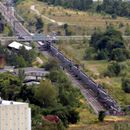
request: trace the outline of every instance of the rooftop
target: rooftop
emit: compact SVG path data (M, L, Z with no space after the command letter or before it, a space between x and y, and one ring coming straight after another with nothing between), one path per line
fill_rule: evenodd
M0 106L3 105L1 106L8 105L16 105L25 104L27 103L19 102L12 101L4 100L0 99Z
M13 48L19 50L20 48L20 47L24 46L26 50L31 50L32 48L32 47L24 45L15 41L13 42L8 45L8 47Z

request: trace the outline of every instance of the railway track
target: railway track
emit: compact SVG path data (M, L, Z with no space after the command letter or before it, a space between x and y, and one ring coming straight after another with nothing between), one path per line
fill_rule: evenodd
M85 99L93 109L96 114L97 114L101 111L105 111L106 110L101 103L99 103L98 99L97 101L97 96L95 95L91 89L89 89L89 87L82 83L80 80L76 79L74 78L76 78L74 74L72 72L68 71L65 69L66 73L73 83L74 84L76 84L80 90L82 94L85 98Z

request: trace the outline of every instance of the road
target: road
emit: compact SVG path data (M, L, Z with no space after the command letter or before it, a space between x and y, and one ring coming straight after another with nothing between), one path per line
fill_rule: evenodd
M22 68L23 71L24 69L24 75L23 73L24 79L23 83L24 83L28 85L36 84L40 84L40 82L43 78L44 80L44 77L48 74L50 73L43 68L39 68L29 67L25 67L27 68ZM9 72L15 75L16 76L20 75L19 74L19 69L15 69L14 66L5 66L5 68L4 69L0 69L0 73L2 73Z
M30 10L31 10L36 13L36 14L44 19L48 20L49 22L59 25L57 26L61 26L65 24L66 24L66 22L60 22L50 18L40 13L39 10L37 10L35 5L31 5ZM77 24L73 24L67 23L68 25L75 25Z
M28 67L24 68L21 69L24 70L26 76L40 76L38 77L42 76L40 77L44 76L50 72L46 71L44 70L46 69L42 68ZM14 71L18 76L18 73L19 69L14 69Z
M14 30L14 24L15 26L15 30L20 36L24 36L26 38L30 37L30 34L27 29L22 26L22 23L18 22L19 20L18 21L14 14L14 10L11 8L9 8L5 7L0 1L0 11L7 21L9 23Z
M47 71L43 68L29 67L25 67L27 68L22 68L20 69L24 70L25 76L37 76L39 77L42 76L40 77L44 76L50 72ZM19 69L15 69L14 66L5 66L5 68L1 69L0 68L0 73L9 72L11 72L17 75L18 75L19 71Z
M21 42L27 41L30 42L34 41L32 42L41 41L47 41L51 39L47 37L41 37L33 38L33 36L28 37L28 39L26 38L27 39L22 39L16 36L10 37L6 37L2 36L4 37L0 37L0 40L4 40L8 41L13 40ZM60 40L61 41L74 40L78 41L89 40L91 39L91 36L87 35L82 35L84 36L80 35L76 35L78 36L75 35L73 36L55 36L55 41L59 41ZM122 37L126 40L130 40L130 36L124 36Z
M92 107L94 109L95 113L99 113L98 112L104 109L97 99L96 98L95 94L89 89L85 88L88 86L85 86L77 80L76 79L70 71L69 73L66 69L65 72L66 73L67 73L72 80L73 83L78 85L82 93L85 97L85 98ZM4 5L3 6L1 2L0 5L0 12L2 12L2 13L5 18L9 22L11 26L13 26L15 22L16 27L15 25L15 29L20 36L24 36L24 37L26 40L31 37L31 35L25 27L19 22L16 21L18 21L16 17L15 18L13 11L11 14L10 11L12 10L8 11L7 9ZM46 52L47 55L49 56L51 55ZM41 52L44 54L46 53L43 51ZM35 45L38 46L38 44Z

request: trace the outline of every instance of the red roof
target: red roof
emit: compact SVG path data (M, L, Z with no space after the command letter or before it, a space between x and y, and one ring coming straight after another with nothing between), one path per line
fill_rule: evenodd
M52 115L46 115L48 116L44 116L43 119L49 121L53 123L58 123L60 119L59 118L58 116Z

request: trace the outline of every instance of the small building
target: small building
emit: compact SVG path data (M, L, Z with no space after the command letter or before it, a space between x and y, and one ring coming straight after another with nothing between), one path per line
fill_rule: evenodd
M31 109L29 107L28 103L24 103L18 102L8 101L0 99L0 130L31 130Z
M58 116L54 115L46 115L48 116L44 116L43 119L43 120L48 121L52 123L58 123L60 120Z
M24 46L26 50L31 50L32 48L32 47L22 44L18 42L15 41L11 43L8 45L8 47L13 49L18 50L23 46Z

